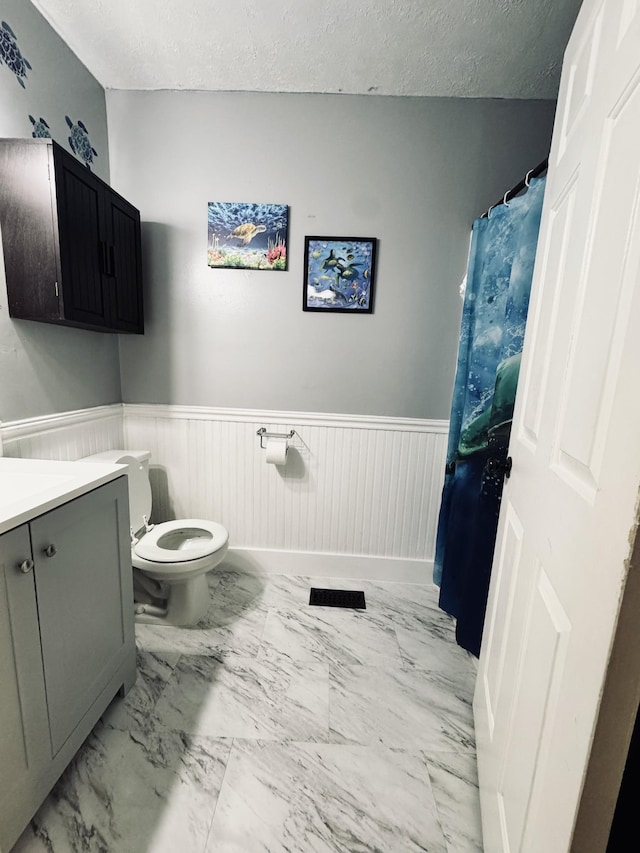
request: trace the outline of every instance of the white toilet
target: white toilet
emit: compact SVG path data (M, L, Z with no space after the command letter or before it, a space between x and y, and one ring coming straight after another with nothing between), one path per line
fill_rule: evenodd
M228 531L219 523L198 519L185 519L150 525L148 521L151 512L152 498L149 477L149 451L112 450L86 457L82 460L127 465L131 527L132 561L134 577L135 618L137 622L186 626L194 625L202 619L208 609L209 595L206 573L220 563L228 550Z

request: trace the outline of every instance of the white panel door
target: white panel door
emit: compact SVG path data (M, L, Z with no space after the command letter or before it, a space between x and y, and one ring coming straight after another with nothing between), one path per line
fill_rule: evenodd
M505 485L474 703L485 851L564 853L569 850L624 580L640 479L639 404L640 322L640 0L585 0L565 57L535 269L525 347L510 448L514 471Z

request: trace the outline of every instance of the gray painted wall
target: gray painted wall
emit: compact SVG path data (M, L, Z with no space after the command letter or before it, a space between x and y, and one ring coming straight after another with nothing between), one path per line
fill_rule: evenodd
M461 306L459 288L466 266L471 221L548 154L555 103L549 102L274 94L107 91L112 176L120 190L141 209L145 245L146 335L120 339L123 401L434 418L448 418L456 357ZM373 315L318 314L302 312L303 251L305 234L379 237L375 306ZM286 273L212 269L206 266L208 201L283 203L290 205L289 269Z
M117 337L25 321L14 321L8 316L4 267L0 262L0 420L11 420L120 401L119 357ZM31 137L35 129L29 117L44 118L54 139L69 151L67 116L75 123L82 121L88 130L91 143L98 153L91 168L103 179L109 180L109 164L104 90L28 0L2 0L0 18L8 23L15 35L20 51L32 66L22 78L24 89L6 63L0 63L0 137Z

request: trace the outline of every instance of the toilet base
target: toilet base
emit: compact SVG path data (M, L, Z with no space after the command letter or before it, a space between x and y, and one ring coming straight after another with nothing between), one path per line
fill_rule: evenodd
M195 626L205 616L209 605L209 589L205 572L185 581L179 581L166 584L168 588L168 596L164 602L152 603L148 601L134 601L135 621L144 624L165 624L183 627Z

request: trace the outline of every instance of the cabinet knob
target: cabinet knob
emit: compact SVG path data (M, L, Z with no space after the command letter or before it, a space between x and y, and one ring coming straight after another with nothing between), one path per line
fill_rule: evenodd
M51 544L49 544L44 550L44 554L48 557L54 557L57 552L55 545Z
M34 564L33 560L29 559L25 559L19 566L20 571L26 574L33 570Z

